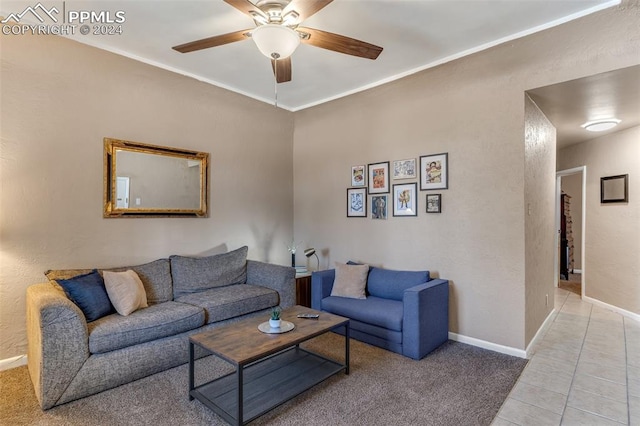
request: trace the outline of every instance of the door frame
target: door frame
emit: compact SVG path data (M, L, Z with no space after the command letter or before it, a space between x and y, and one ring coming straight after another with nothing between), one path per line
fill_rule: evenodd
M586 236L586 190L587 166L580 166L574 168L558 171L556 173L556 195L555 218L555 239L554 262L554 286L558 287L560 269L559 266L559 253L558 249L560 241L560 221L561 185L561 177L582 173L582 182L581 186L582 196L582 218L581 231L582 235L581 242L581 298L585 298L586 278L585 246Z

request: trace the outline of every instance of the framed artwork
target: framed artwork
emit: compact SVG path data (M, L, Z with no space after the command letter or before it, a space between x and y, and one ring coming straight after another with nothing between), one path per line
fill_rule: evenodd
M371 214L372 212L371 219L387 219L387 195L373 195L371 201Z
M416 196L417 190L417 183L409 183L405 184L393 184L393 216L417 216L417 200Z
M364 165L360 165L356 166L352 166L351 171L351 186L355 187L366 186L366 171Z
M416 164L416 160L414 157L413 159L397 160L393 161L393 179L395 180L417 178Z
M368 165L368 188L370 194L383 193L389 193L389 162L372 163Z
M448 187L448 153L441 153L443 154L428 155L420 157L420 190L447 189Z
M347 217L367 217L367 194L365 188L348 188L347 191Z
M426 197L426 213L441 213L441 194L427 194Z
M601 203L628 203L628 174L623 175L603 177L600 180L601 194Z

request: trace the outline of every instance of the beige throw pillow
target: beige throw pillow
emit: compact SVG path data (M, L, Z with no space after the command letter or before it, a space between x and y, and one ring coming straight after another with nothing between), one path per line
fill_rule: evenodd
M369 265L349 265L335 262L335 277L334 284L332 289L331 296L336 296L359 299L366 299L366 295L365 291L369 269Z
M119 272L103 271L103 277L107 293L112 304L120 315L127 316L138 309L148 307L145 289L142 282L134 270L128 270L124 272Z

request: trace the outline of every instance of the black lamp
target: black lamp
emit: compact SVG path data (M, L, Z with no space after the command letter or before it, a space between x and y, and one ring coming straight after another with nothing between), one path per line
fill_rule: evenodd
M319 270L319 259L316 253L316 252L315 248L308 248L304 250L304 253L307 258L310 258L314 254L317 260L317 269L315 270Z

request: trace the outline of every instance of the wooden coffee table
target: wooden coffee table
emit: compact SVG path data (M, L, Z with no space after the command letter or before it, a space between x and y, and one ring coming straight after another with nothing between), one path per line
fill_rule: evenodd
M258 325L268 320L268 314L263 317L249 319L193 335L189 340L189 399L197 399L232 424L243 425L341 371L349 375L349 319L299 306L282 310L281 319L295 324L294 330L280 334L266 334L258 330ZM199 386L194 386L194 352L195 344L236 366L236 371ZM300 343L339 327L345 327L345 360L343 364L299 347ZM313 313L321 315L318 319L299 319L297 314Z

